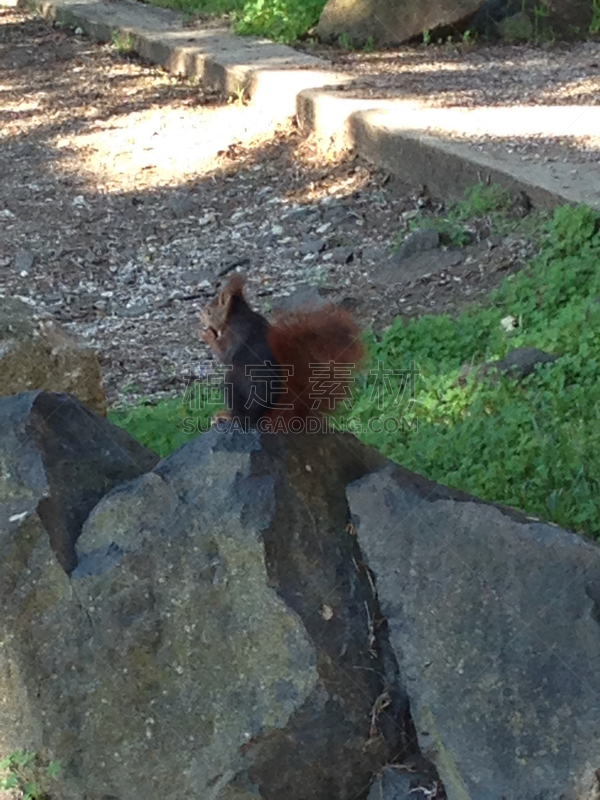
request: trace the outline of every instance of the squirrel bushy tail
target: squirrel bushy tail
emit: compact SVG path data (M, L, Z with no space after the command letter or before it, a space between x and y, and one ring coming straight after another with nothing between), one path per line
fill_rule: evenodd
M276 319L267 329L268 343L282 371L283 384L287 390L280 398L280 403L292 408L276 408L269 412L269 417L288 421L294 418L303 420L334 410L342 401L351 399L352 373L364 362L365 350L361 336L361 330L347 311L331 304L313 311L298 311L289 313Z
M236 274L199 316L203 326L201 337L223 363L229 364L226 380L229 389L228 404L230 418L254 425L264 419L287 424L274 430L292 430L291 420L304 421L334 410L342 402L351 400L352 373L362 365L365 355L360 329L348 312L331 304L316 310L301 310L281 315L271 324L247 304L244 294L244 277ZM267 398L258 398L258 388L266 389Z

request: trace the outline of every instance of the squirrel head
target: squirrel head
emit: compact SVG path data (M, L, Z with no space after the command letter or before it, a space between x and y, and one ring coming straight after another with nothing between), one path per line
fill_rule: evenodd
M242 274L236 273L230 279L228 283L219 293L215 298L199 315L200 321L204 328L211 329L215 332L220 332L226 327L235 299L244 299L244 292L245 278Z

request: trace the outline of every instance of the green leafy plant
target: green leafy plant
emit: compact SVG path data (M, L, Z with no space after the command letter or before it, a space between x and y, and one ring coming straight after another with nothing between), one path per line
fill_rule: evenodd
M363 46L364 53L365 52L374 52L376 48L375 47L375 41L373 36L370 36L366 41Z
M406 370L413 361L419 372L411 414L418 422L418 432L404 428L392 433L374 431L363 434L364 440L400 463L442 483L460 488L490 501L508 504L572 529L600 537L600 380L600 270L599 215L588 207L559 207L546 231L540 253L529 267L511 278L493 293L486 308L474 308L453 319L447 316L426 316L406 323L399 317L379 341L371 340L371 366L382 362L388 371ZM552 367L540 366L532 375L520 381L504 376L495 381L469 379L465 387L457 381L462 365L488 362L504 357L510 349L522 346L535 346L560 357ZM363 425L399 414L389 396L381 408L373 401L373 376L369 374L352 413ZM509 314L520 320L520 326L508 334L500 322Z
M488 185L480 183L467 190L464 200L458 204L456 211L459 218L465 220L476 216L505 211L510 207L512 200L510 192L498 184L492 184Z
M179 447L210 428L212 415L224 407L223 396L216 390L208 385L195 382L190 385L182 397L164 401L157 404L140 403L111 411L108 416L110 421L126 430L141 443L153 450L161 457L167 456Z
M534 38L536 42L548 41L552 41L556 38L553 30L546 22L551 13L551 0L540 0L533 8L534 22Z
M261 0L151 0L152 4L183 10L191 14L200 13L211 16L225 16L229 18L236 33L269 37L274 40L290 44L307 35L318 21L326 0Z
M246 0L242 9L235 13L236 26L236 32L243 34L258 34L267 35L274 40L288 43L296 41L315 25L318 21L324 5L324 0L305 0L301 3L296 0Z
M457 247L463 247L469 244L471 240L471 236L463 224L457 219L450 216L446 218L440 217L435 217L427 221L424 227L432 227L439 232L442 243L451 245Z
M47 787L58 775L61 769L60 762L56 761L49 762L44 765L36 753L24 750L17 750L0 761L0 773L4 773L4 777L0 779L0 789L10 791L20 791L22 800L44 800L47 796Z
M513 202L510 192L497 184L486 185L481 183L466 190L464 199L457 203L449 204L444 215L429 217L420 215L410 223L413 230L429 227L438 230L443 243L462 248L471 242L472 237L467 227L467 222L479 219L485 219L497 233L504 235L513 232L521 232L537 237L543 229L544 214L537 212L519 220L511 218L507 214Z
M135 51L135 46L132 34L116 30L112 33L112 42L115 49L120 55L127 55Z
M349 34L344 32L338 36L338 45L340 49L349 51L355 49L351 38Z
M589 31L590 35L594 36L600 33L600 0L592 0L592 19L590 23Z
M439 231L443 243L452 245L456 247L463 247L470 243L472 237L464 224L470 220L483 217L492 217L499 227L509 227L500 225L501 219L512 203L511 193L496 184L488 186L481 183L466 191L464 199L460 202L449 205L444 216L425 217L421 215L411 222L412 230L431 227ZM400 237L396 246L402 241Z
M427 29L426 28L423 32L423 44L427 46L431 44L432 40L431 32Z

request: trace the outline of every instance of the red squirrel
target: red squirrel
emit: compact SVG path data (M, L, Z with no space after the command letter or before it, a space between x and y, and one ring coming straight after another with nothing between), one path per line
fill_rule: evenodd
M199 316L204 329L200 336L212 349L219 360L230 366L226 377L228 413L225 418L237 420L254 427L262 420L270 420L266 429L289 430L293 419L294 430L300 430L308 418L320 418L323 413L333 411L341 400L349 400L349 385L352 381L352 374L364 360L365 352L360 329L347 311L330 304L315 310L301 310L280 314L272 324L248 305L244 293L244 277L236 273L215 299Z

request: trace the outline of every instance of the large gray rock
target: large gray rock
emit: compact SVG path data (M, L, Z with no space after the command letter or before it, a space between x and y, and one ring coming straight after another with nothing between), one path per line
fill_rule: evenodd
M411 711L422 752L435 762L450 800L514 800L592 800L598 797L600 758L600 549L596 543L512 511L479 502L470 496L440 487L399 467L390 465L349 487L349 500L362 549L375 576L381 608L388 622L390 639L409 698Z
M0 298L0 396L7 396L30 390L71 393L98 414L106 416L106 404L100 365L96 352L91 348L77 341L51 319L36 313L35 309L20 300L12 298Z
M70 395L42 392L26 392L0 399L0 545L5 549L22 541L23 531L32 527L47 534L50 545L63 569L70 572L76 564L75 545L83 524L92 509L102 497L120 482L128 481L153 468L159 460L157 455L143 447L125 432L91 411ZM0 560L0 577L4 577L4 565Z
M383 462L349 436L261 436L212 430L182 448L152 471L106 495L90 514L77 543L78 564L70 579L55 564L48 541L38 526L15 532L3 554L12 578L2 583L2 621L0 659L0 747L40 749L63 762L61 800L138 800L142 798L220 800L365 800L371 776L394 754L416 750L407 730L407 707L372 587L349 522L345 486Z
M328 0L317 27L317 35L324 40L336 39L345 33L356 44L365 43L371 36L377 45L391 45L405 42L421 34L425 31L456 23L474 14L483 4L484 0Z

